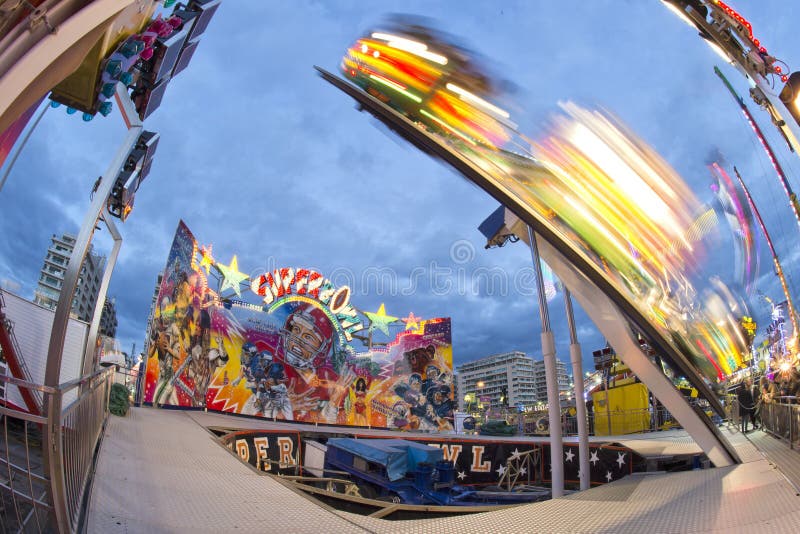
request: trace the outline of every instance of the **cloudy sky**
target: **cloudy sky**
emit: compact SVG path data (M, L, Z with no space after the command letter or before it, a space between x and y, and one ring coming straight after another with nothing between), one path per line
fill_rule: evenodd
M487 251L477 227L498 205L496 201L440 163L414 149L355 107L352 101L315 75L314 64L335 72L345 48L389 13L425 14L495 63L492 68L517 86L511 113L523 132L534 138L562 100L611 111L662 155L690 183L702 200L711 200L707 156L715 149L742 171L766 217L794 289L799 282L797 227L773 171L734 103L712 70L721 61L691 29L656 1L500 1L493 2L227 1L219 8L189 68L172 81L161 107L144 125L162 136L151 174L140 187L133 214L121 228L125 241L108 295L116 298L121 348L141 350L155 279L163 267L177 222L182 218L202 244L212 243L215 258L227 264L236 253L240 270L251 275L282 266L314 268L353 288L353 305L374 312L382 302L391 316L452 317L455 364L502 351L521 350L540 358L539 316L529 277L530 253L521 243ZM76 233L89 204L89 191L126 135L118 113L86 123L60 109L47 111L0 194L0 283L31 299L51 234ZM740 1L734 5L751 21L754 33L771 52L790 65L800 65L800 51L793 26L800 12L794 0ZM750 105L774 145L793 186L800 190L800 162L790 154L763 112ZM586 362L605 342L580 309L575 311ZM550 313L560 358L569 361L562 296L553 299ZM764 248L759 289L779 301L781 297ZM722 68L742 95L747 93L746 81L728 66ZM752 311L763 325L768 309L755 299ZM715 252L716 266L733 261L730 250ZM98 249L110 249L106 230L97 233Z

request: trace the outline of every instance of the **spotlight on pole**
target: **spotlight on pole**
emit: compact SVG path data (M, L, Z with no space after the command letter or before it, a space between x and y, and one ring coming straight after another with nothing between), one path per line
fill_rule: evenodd
M142 182L149 174L153 159L159 140L159 134L145 130L139 137L135 146L131 151L118 175L107 204L108 210L111 215L120 218L124 223L133 208L135 194Z
M797 123L800 124L800 70L789 75L785 85L781 91L779 97Z

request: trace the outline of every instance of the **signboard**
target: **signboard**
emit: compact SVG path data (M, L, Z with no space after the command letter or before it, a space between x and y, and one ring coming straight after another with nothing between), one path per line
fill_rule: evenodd
M383 427L404 430L452 430L453 414L451 320L444 318L414 321L382 349L363 347L357 334L384 314L361 313L350 303L351 291L347 286L336 287L318 271L301 267L284 267L251 278L239 271L236 256L227 265L212 258L211 247L200 247L185 224L179 223L160 288L151 328L144 393L145 403L183 407L202 407L212 410L282 420L344 425ZM219 290L212 288L217 277Z

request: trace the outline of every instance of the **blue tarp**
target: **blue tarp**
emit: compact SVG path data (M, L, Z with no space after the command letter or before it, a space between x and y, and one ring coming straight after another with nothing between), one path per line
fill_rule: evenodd
M432 464L443 459L443 454L441 449L410 441L399 439L372 439L330 438L327 443L328 447L332 447L340 449L371 462L384 466L390 481L395 481L403 478L408 471L415 471L419 463L425 462Z

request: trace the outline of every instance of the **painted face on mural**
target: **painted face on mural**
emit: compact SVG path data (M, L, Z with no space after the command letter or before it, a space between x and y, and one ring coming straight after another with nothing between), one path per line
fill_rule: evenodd
M331 342L332 329L328 320L322 311L311 307L299 308L287 317L284 332L284 347L287 364L299 369L312 369L321 366L327 357Z

